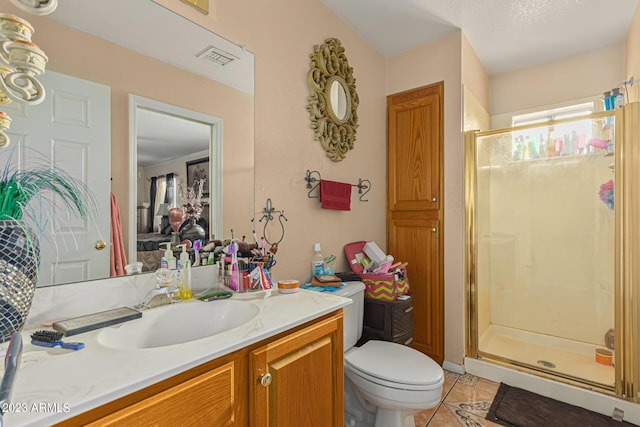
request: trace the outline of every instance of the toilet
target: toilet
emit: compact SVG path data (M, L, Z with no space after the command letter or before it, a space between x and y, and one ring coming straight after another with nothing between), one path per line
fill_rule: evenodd
M364 284L360 282L349 282L335 294L352 299L353 303L344 308L344 329L345 427L393 427L414 426L413 414L418 411L436 406L440 402L444 379L444 373L441 367L429 357L409 347L392 342L371 340L360 347L354 347L362 333L364 309Z

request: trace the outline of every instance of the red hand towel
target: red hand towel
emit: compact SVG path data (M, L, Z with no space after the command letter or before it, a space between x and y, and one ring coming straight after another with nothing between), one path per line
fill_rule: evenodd
M320 180L320 186L319 195L322 209L329 209L350 211L351 191L352 187L350 184L324 180Z

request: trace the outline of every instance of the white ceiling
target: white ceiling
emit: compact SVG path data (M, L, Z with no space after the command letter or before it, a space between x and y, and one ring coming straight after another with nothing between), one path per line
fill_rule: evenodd
M53 20L147 56L155 58L177 67L219 82L251 95L254 91L254 54L240 46L180 16L152 1L132 0L65 0L60 2L57 10L47 17ZM211 130L208 125L139 108L137 120L138 166L143 167L173 160L195 152L208 150ZM201 60L196 56L211 45L238 58L224 66ZM113 67L121 67L127 64L113 64ZM114 24L119 30L114 32ZM170 85L169 81L162 84ZM150 79L157 77L150 75Z
M384 56L390 56L439 38L461 28L490 75L549 62L624 41L638 0L321 0L325 5L363 37Z
M137 163L140 168L180 158L186 155L201 152L208 152L210 143L211 129L209 125L179 117L139 108L137 112Z
M254 55L240 46L190 21L151 1L131 0L65 0L59 2L58 8L48 18L139 53L220 82L224 84L252 95L254 90ZM221 66L196 57L211 45L238 58L227 65ZM118 26L118 31L114 31L114 25ZM114 64L115 68L125 64Z

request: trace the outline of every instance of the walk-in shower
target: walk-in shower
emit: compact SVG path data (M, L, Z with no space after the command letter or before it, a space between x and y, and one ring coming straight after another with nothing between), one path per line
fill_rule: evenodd
M585 117L480 133L468 132L465 136L466 151L467 245L467 357L482 359L612 393L625 394L625 374L629 384L638 373L638 364L629 362L636 344L624 339L637 324L637 315L623 312L625 290L621 276L624 271L621 232L625 218L617 211L623 203L614 196L620 171L616 171L622 158L616 151L621 147L619 133L625 133L623 112L604 112ZM624 347L626 356L616 359L615 352ZM626 372L616 373L617 365L627 367ZM632 211L628 205L623 210L628 213Z

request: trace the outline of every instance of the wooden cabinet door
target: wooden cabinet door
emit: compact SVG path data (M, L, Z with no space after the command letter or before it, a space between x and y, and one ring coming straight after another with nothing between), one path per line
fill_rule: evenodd
M344 415L343 390L343 355L342 310L335 315L301 330L259 348L250 353L250 425L254 427L342 427Z
M443 106L444 82L434 84L387 97L388 112L388 162L387 251L399 261L408 262L407 271L414 303L414 336L413 347L429 356L441 364L444 359L444 240L443 232L444 204L441 199L444 192L443 172L444 158Z
M438 210L441 206L441 185L443 124L443 84L437 84L390 96L387 100L388 128L388 210L395 211Z
M169 427L180 426L231 426L236 425L236 415L233 407L238 404L235 389L234 362L229 362L217 368L177 385L111 414L88 425L93 426L165 426Z
M396 259L408 262L407 270L410 286L410 291L413 295L413 338L412 347L426 354L441 365L444 358L444 298L440 275L441 269L440 246L441 248L440 231L441 225L437 218L433 219L406 219L391 219L388 223L389 245L390 251Z
M56 427L85 425L96 426L165 426L169 427L185 425L222 426L246 426L248 422L248 388L247 383L248 351L242 349L201 365L135 392L58 423Z

